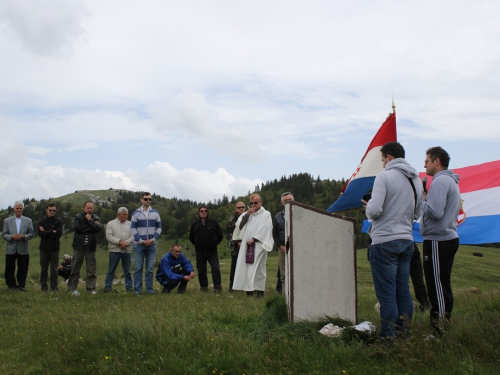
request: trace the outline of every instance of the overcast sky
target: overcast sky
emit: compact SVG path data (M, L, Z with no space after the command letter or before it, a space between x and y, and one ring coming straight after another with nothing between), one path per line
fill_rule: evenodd
M390 111L392 95L396 105L398 138L407 151L407 160L422 172L426 148L440 144L451 153L451 169L500 159L500 127L500 1L384 1L257 1L84 0L8 0L0 2L0 137L0 209L26 197L40 199L65 195L75 190L118 188L149 191L166 196L202 201L247 194L258 183L302 172L330 179L349 178L358 165L368 145Z

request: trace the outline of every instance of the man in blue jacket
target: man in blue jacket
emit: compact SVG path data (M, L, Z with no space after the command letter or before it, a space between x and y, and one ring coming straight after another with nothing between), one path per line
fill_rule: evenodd
M182 254L180 245L176 243L171 247L171 251L163 257L158 267L156 275L156 279L163 287L163 293L169 293L179 285L178 291L179 295L185 293L188 281L194 278L195 274L191 262Z

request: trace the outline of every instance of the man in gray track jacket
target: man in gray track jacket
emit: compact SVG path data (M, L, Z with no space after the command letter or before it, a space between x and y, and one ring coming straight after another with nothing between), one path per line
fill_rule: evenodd
M420 228L424 240L423 245L424 269L431 308L430 316L431 324L440 336L444 333L443 323L450 319L453 306L453 296L450 279L454 257L458 249L459 241L456 226L461 203L458 184L459 176L448 169L450 157L448 153L440 147L431 147L426 152L425 167L427 175L434 177L428 193L424 193L422 213Z

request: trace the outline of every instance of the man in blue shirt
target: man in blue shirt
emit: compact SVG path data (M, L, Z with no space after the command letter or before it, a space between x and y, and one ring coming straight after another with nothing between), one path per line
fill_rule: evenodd
M156 275L156 279L163 287L163 293L169 293L180 284L178 291L179 295L185 293L188 281L194 278L195 274L191 262L182 254L180 245L176 243L171 247L171 251L163 257L158 267Z

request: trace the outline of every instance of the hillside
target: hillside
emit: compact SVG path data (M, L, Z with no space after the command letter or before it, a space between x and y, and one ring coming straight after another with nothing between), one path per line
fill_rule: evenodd
M80 212L84 203L89 200L95 204L94 213L100 216L102 222L106 223L116 217L116 210L121 206L126 206L131 213L139 206L140 192L134 192L126 190L109 188L105 190L79 190L63 196L44 199L38 201L34 199L24 199L25 209L23 214L36 222L45 215L46 204L50 201L56 202L58 206L57 216L63 220L66 233L72 233L72 222L74 215ZM300 173L267 182L255 187L254 192L261 194L266 209L270 211L273 216L282 209L280 198L283 191L293 191L296 201L321 209L325 209L339 197L344 181L322 180L305 173ZM216 199L212 202L199 202L175 198L166 198L152 192L153 196L152 206L159 211L162 218L163 231L162 236L167 239L186 239L191 224L197 217L197 209L202 204L207 205L210 211L210 216L221 223L223 228L227 219L233 214L236 201L241 200L245 202L249 202L249 195L229 198L225 195L220 199ZM365 217L363 210L347 211L343 214L356 218L358 227L357 246L364 248L367 244L367 236L360 233L361 222ZM7 209L0 211L0 224L3 228L3 220L12 214L12 206ZM103 240L105 234L100 234Z

